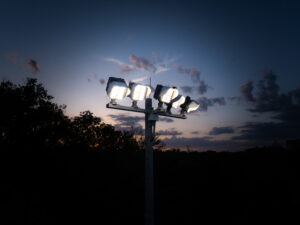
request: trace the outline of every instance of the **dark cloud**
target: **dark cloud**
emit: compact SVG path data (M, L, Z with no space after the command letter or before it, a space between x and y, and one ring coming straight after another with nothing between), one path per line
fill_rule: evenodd
M200 132L198 131L193 131L189 133L193 134L200 134Z
M240 103L241 99L241 97L228 97L227 99L230 101Z
M202 80L198 82L200 83L199 84L196 89L197 89L197 92L201 95L206 93L208 89L208 85Z
M175 121L174 120L170 118L166 117L164 117L160 116L159 119L160 123L161 122L171 123Z
M95 80L99 82L101 86L102 85L105 84L105 79L101 78L99 78L96 72L91 72L92 76L94 79ZM89 77L88 80L90 83L92 81Z
M265 73L265 74L262 80L258 82L256 87L257 91L251 102L252 107L248 110L256 115L259 113L271 113L271 119L274 119L274 122L257 122L253 123L249 122L240 127L242 133L238 136L234 137L234 140L249 140L264 143L268 141L282 141L291 138L300 138L300 104L299 97L300 93L299 88L285 93L279 93L279 86L276 82L277 78L275 74L270 70Z
M224 97L211 98L201 97L198 100L198 101L200 105L198 109L200 111L207 111L208 107L214 106L215 104L224 105L226 104L226 101Z
M134 68L129 66L130 65L122 64L121 64L119 68L119 72L122 74L127 74L134 70Z
M258 81L256 88L256 92L253 97L252 90L254 89L253 82L249 81L242 85L240 89L245 100L251 103L252 107L248 110L251 112L260 112L258 113L271 112L280 113L280 112L293 109L295 105L299 105L300 101L299 97L300 93L299 88L296 89L287 93L279 93L279 86L276 82L277 78L275 74L270 70L265 74L263 79Z
M185 74L191 75L193 81L198 82L200 81L200 71L196 69L193 67L189 68L191 67L186 67L180 66L176 64L174 64L174 66L177 70L179 72Z
M30 59L28 63L27 62L28 67L31 71L31 72L35 74L36 73L40 71L40 66L37 62L36 60Z
M254 100L254 98L252 92L254 88L253 83L254 82L249 80L240 87L240 91L242 94L242 95L246 101L253 102Z
M143 128L139 122L144 121L144 117L140 116L130 116L123 114L113 115L115 114L111 114L107 116L111 117L110 118L114 119L115 123L116 121L117 123L115 126L115 128L120 130L124 130L137 131L135 130L143 131Z
M143 57L137 57L134 55L130 55L129 57L129 61L134 64L135 64L136 67L144 70L150 72L155 73L157 69L150 61Z
M232 138L233 140L254 141L252 142L263 143L284 140L292 138L299 138L299 130L300 132L299 124L295 124L270 122L266 123L253 122L249 122L240 127L241 131L240 135Z
M217 151L237 151L246 149L248 147L247 143L231 140L215 140L211 137L210 136L200 137L196 137L188 138L172 136L172 138L166 138L161 140L166 144L167 148L186 148L188 145L190 149L201 151L213 150Z
M105 84L105 80L101 78L100 80L99 78L99 82L101 85Z
M162 130L158 132L158 135L163 136L173 136L182 135L182 132L179 132L173 129L171 130Z
M174 66L180 74L181 73L189 75L190 75L193 82L196 86L195 87L185 86L181 87L184 93L191 93L195 90L196 90L198 94L202 95L206 93L208 91L209 87L204 81L200 79L200 71L199 71L193 67L191 67L193 68L180 66L176 64L174 64Z
M213 127L211 131L210 130L209 135L216 135L227 134L234 133L234 131L233 127L229 126L225 126L227 127Z
M192 93L194 88L191 86L182 86L180 87L184 93Z
M145 117L143 116L129 116L125 114L120 114L114 115L116 114L109 114L111 115L107 115L111 118L116 122L117 122L117 125L114 125L118 128L128 128L137 127L141 127L140 122L144 123ZM174 122L174 120L166 117L160 117L159 120L159 122L163 122L170 123Z

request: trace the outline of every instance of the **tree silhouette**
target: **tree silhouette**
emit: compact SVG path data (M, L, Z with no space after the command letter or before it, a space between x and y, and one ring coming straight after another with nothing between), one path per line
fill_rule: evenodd
M3 81L0 85L0 100L2 104L0 115L0 143L3 149L13 148L22 151L26 150L33 151L66 151L108 150L113 151L123 150L134 151L140 150L138 144L132 132L120 131L116 131L113 126L103 123L99 117L94 116L92 112L88 111L81 112L80 115L70 119L64 113L65 105L60 106L52 102L53 97L47 93L47 90L36 79L28 78L25 85L15 85L9 81Z
M1 82L0 87L0 101L2 105L0 113L0 129L1 137L0 142L2 146L18 147L34 149L34 148L50 146L55 147L59 146L69 122L69 119L62 113L66 106L60 106L52 102L51 103L52 96L48 95L47 90L40 84L38 84L36 79L28 78L25 85L15 85L8 81Z

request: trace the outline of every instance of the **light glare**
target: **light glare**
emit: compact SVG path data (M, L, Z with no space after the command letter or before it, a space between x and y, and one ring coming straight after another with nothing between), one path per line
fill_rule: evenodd
M120 100L124 98L130 94L130 90L125 82L114 81L109 83L109 86L107 90L108 97L114 100Z
M181 95L177 96L179 97L178 100L177 100L172 103L172 107L174 108L178 108L178 106L179 106L185 102L185 97Z
M187 112L189 112L197 110L200 105L199 103L194 100L192 100L188 106Z
M166 103L170 103L171 101L172 100L178 96L178 90L174 88L164 87L163 87L160 95L161 99L162 102Z
M151 92L151 88L145 85L136 84L132 84L131 86L130 84L131 92L131 96L130 96L132 100L137 101L145 100L150 94Z

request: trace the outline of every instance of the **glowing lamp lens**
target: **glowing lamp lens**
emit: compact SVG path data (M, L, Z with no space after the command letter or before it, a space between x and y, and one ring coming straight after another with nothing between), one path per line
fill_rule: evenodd
M145 100L150 94L151 92L151 88L149 86L133 83L132 83L129 85L131 89L131 94L130 96L132 100L137 101Z

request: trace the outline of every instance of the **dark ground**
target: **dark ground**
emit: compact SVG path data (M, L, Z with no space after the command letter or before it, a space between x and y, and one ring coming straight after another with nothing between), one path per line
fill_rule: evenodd
M299 151L294 150L276 149L264 148L266 149L255 149L237 153L219 153L211 152L201 153L167 152L155 152L155 224L181 224L255 224L259 223L270 224L277 222L281 224L297 224L300 200L299 189ZM125 152L116 152L56 153L35 154L31 153L21 154L5 153L1 155L1 224L72 224L76 222L80 224L143 224L144 190L144 157L143 152Z

